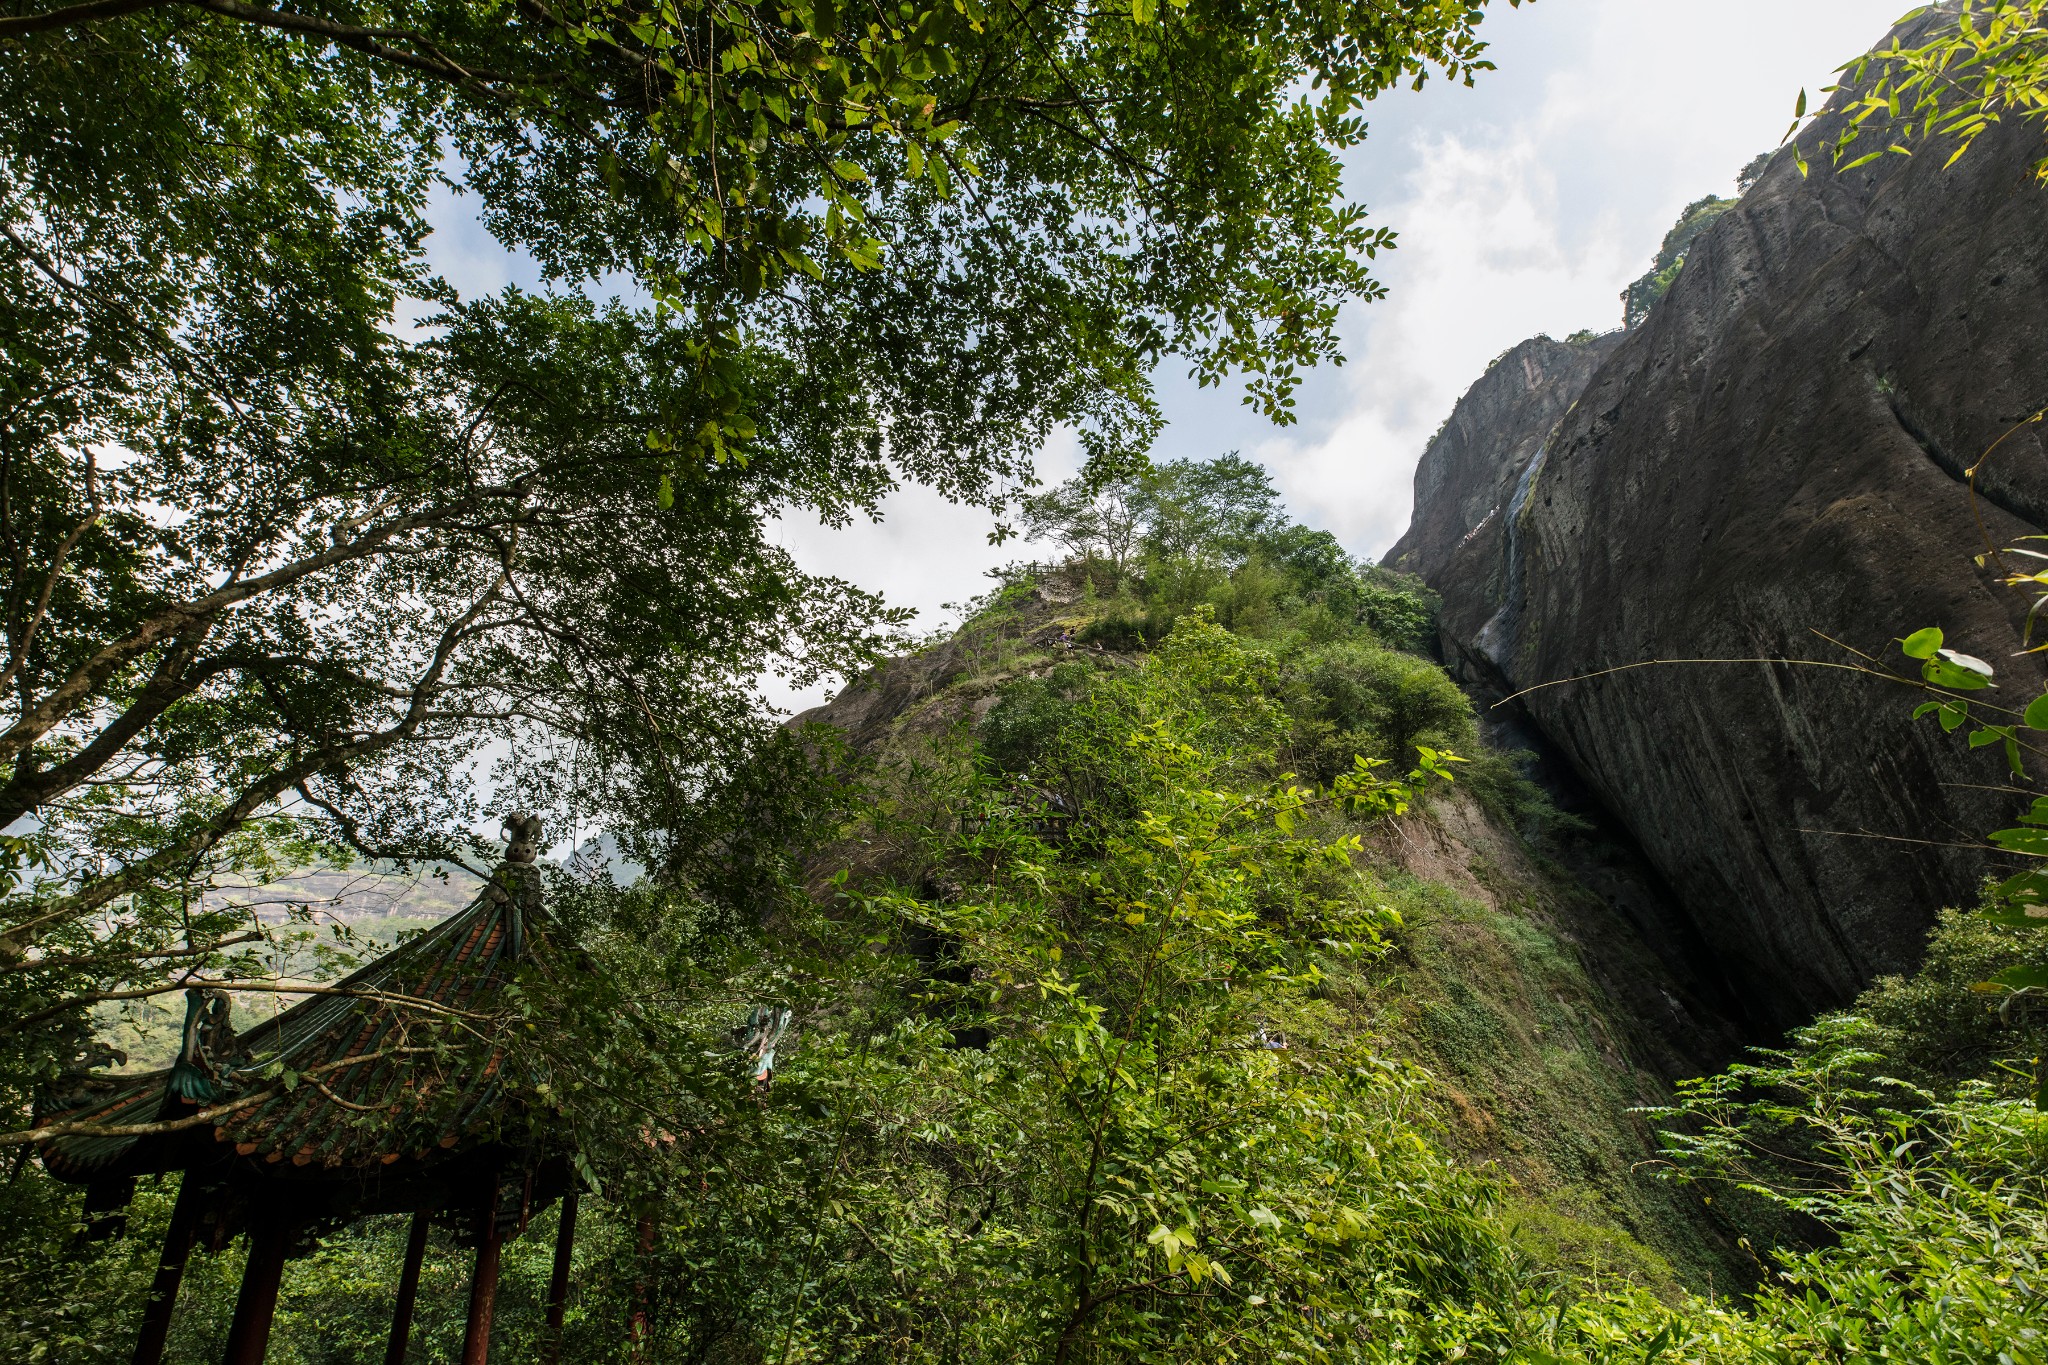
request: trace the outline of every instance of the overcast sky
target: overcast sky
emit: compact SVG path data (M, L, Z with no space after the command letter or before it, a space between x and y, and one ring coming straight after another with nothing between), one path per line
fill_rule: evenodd
M1620 290L1643 271L1681 207L1705 193L1733 194L1736 171L1783 136L1800 88L1818 91L1839 64L1878 41L1907 0L1543 0L1515 9L1500 0L1482 28L1499 69L1470 89L1434 83L1421 94L1398 91L1368 107L1372 134L1348 164L1348 191L1401 238L1378 267L1390 297L1348 309L1341 326L1348 364L1311 374L1299 398L1300 423L1282 430L1257 420L1230 389L1198 391L1170 361L1159 377L1168 425L1154 458L1207 457L1235 448L1269 467L1298 520L1333 531L1356 555L1378 557L1407 525L1413 469L1427 439L1492 358L1528 336L1617 326ZM889 501L884 522L840 531L785 523L779 536L807 568L847 578L917 610L924 630L950 620L942 606L985 590L984 571L1019 554L986 545L989 518L911 488ZM432 245L437 264L464 289L490 288L520 274L454 205ZM1076 466L1070 443L1045 451L1040 476L1057 480Z

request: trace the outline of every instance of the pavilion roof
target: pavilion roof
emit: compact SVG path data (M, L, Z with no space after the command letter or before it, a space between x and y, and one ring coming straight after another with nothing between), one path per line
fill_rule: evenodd
M220 1158L301 1169L309 1176L433 1161L493 1136L505 1115L505 1046L468 1029L545 932L534 868L508 862L500 867L469 907L236 1038L217 1056L201 1059L212 1098L194 1097L191 1066L121 1078L118 1088L61 1113L40 1115L40 1125L86 1122L104 1126L137 1125L181 1117L246 1096L252 1101L211 1121L211 1145L190 1130L123 1136L67 1135L43 1141L41 1155L51 1173L73 1182L183 1168ZM277 1063L296 1081L287 1090Z

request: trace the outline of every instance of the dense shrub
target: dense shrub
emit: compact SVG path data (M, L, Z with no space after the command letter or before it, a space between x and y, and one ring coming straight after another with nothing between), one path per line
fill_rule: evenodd
M1476 741L1471 702L1438 666L1415 656L1390 650L1357 638L1304 649L1288 660L1286 695L1297 722L1292 752L1303 771L1326 781L1350 767L1353 755L1385 760L1400 767L1412 763L1419 746L1468 752Z

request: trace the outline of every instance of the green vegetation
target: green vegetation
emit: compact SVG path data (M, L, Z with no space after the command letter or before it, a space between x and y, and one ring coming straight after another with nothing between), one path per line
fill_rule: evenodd
M1621 296L1624 308L1624 327L1632 329L1646 321L1655 305L1664 297L1683 269L1687 253L1698 236L1736 204L1735 200L1708 195L1688 205L1665 237L1649 271L1626 288Z
M307 11L225 3L9 4L0 9L0 831L0 1013L17 1022L0 1048L0 1105L10 1134L89 1060L80 1020L102 999L165 986L175 970L252 989L278 983L248 917L214 893L313 865L488 861L493 817L536 811L555 834L596 824L668 894L750 926L789 895L787 817L808 761L751 698L764 669L806 680L866 663L896 614L847 584L802 573L773 538L776 518L868 515L903 480L999 507L1056 425L1070 425L1101 469L1137 464L1157 424L1149 375L1171 353L1284 422L1303 367L1335 357L1338 308L1379 293L1369 262L1392 239L1341 192L1340 154L1364 138L1362 104L1398 86L1483 72L1482 0L1418 6L1175 3L997 6L961 0L869 11L837 4L326 4ZM426 249L430 200L446 191L504 248L534 261L544 286L470 297L436 275Z
M1265 470L1233 452L1211 461L1180 460L1117 479L1088 473L1024 500L1023 530L1029 539L1055 543L1079 560L1093 609L1082 628L1087 641L1125 649L1160 639L1179 616L1205 603L1228 629L1257 638L1288 638L1322 646L1357 637L1399 650L1430 650L1435 638L1434 597L1418 580L1353 560L1330 533L1301 526L1286 518L1279 495Z
M854 1007L894 1030L878 962L808 895L805 854L850 818L830 744L786 734L752 702L756 677L858 671L897 617L866 593L800 572L773 537L776 518L868 515L901 481L1000 506L1055 425L1074 428L1100 471L1133 468L1158 424L1148 376L1171 353L1285 422L1302 367L1333 357L1340 305L1379 293L1369 262L1392 238L1340 192L1340 154L1364 137L1361 103L1398 86L1483 71L1479 0L1416 7L1186 4L851 7L599 4L553 5L6 5L0 16L0 1005L0 1128L13 1160L0 1218L8 1358L95 1359L125 1349L169 1192L143 1189L127 1240L77 1243L78 1199L33 1164L30 1125L91 1087L120 1046L135 1065L163 1058L162 1009L188 986L234 987L242 1022L368 947L308 923L261 921L239 893L317 868L488 864L494 817L536 811L553 834L601 828L647 876L629 889L551 876L548 911L580 950L479 1015L462 1046L516 1051L505 1104L572 1143L603 1193L586 1222L574 1357L616 1356L634 1282L661 1279L661 1331L698 1340L798 1319L806 1257L818 1253L817 1188L869 1073L829 1069ZM293 1266L279 1356L359 1358L389 1306L394 1229L365 1224ZM455 188L498 244L538 263L544 287L465 297L428 265L429 197ZM818 1061L764 1105L732 1053L730 1026L764 998L802 1010ZM175 1358L213 1355L237 1256L201 1254L181 1307ZM502 1331L530 1346L532 1240L511 1253ZM638 1259L639 1220L661 1212L665 1236L657 1266ZM430 1304L420 1347L447 1353L446 1316ZM452 1249L437 1242L429 1286L460 1280Z
M1197 601L1086 559L1005 587L931 657L957 669L905 709L870 754L837 757L844 783L804 798L830 833L766 934L734 937L714 909L659 890L558 881L551 904L599 969L523 1006L534 1076L586 1093L557 1112L575 1131L603 1193L585 1203L565 1361L619 1359L638 1313L648 1359L1063 1361L1280 1359L1631 1362L2033 1358L2025 1260L2039 1244L2047 1128L2023 1100L2037 1024L2023 1008L1991 1013L1971 984L2032 948L2028 931L1950 916L1920 978L1879 983L1852 1016L1822 1022L1790 1048L1665 1096L1623 1060L1629 1043L1554 921L1567 894L1511 832L1467 858L1463 890L1404 869L1390 850L1431 825L1488 819L1459 791L1497 759L1477 752L1469 707L1433 664L1383 643L1356 570L1290 578L1274 548L1300 539L1251 481L1229 479L1230 506L1268 509L1222 564L1187 564L1141 542L1139 563L1163 584L1207 583ZM144 1184L122 1240L76 1241L76 1199L25 1167L8 1186L0 1350L60 1362L122 1348L168 1212L170 1183ZM288 1270L272 1358L292 1363L377 1360L404 1221L374 1219L331 1235ZM496 1349L516 1359L539 1340L551 1214L508 1249ZM241 1251L197 1256L171 1345L177 1358L206 1359L225 1333ZM449 1354L460 1334L467 1260L438 1233L430 1244L415 1350ZM801 1021L768 1090L753 1086L729 1029L760 999L786 1002ZM1263 573L1282 585L1233 632L1216 606ZM1119 614L1150 625L1127 650L1088 643L1089 625ZM1753 1284L1732 1273L1707 1225L1745 1242ZM1392 619L1427 619L1428 603L1410 594ZM1656 1164L1648 1120L1673 1134Z
M1913 47L1897 39L1842 66L1843 81L1825 91L1850 90L1842 125L1825 149L1834 169L1849 170L1888 155L1911 155L1923 144L1947 151L1949 164L1967 153L1979 135L2008 119L2021 123L2048 120L2048 0L1961 0L1950 9L1954 21L1937 24ZM1801 90L1788 140L1809 118L1806 92ZM2048 156L2036 164L2036 176L2048 182ZM1805 149L1794 146L1802 173L1809 170ZM1927 5L1910 13L1912 18L1935 9Z
M372 933L259 917L248 896L309 869L488 863L488 818L536 810L556 833L602 828L646 874L628 887L545 867L547 938L507 990L412 1031L423 1050L497 1056L504 1143L548 1131L588 1190L563 1361L821 1362L2037 1360L2043 1188L2041 878L2007 883L1986 915L1946 920L1926 974L1674 1098L1644 1087L1564 931L1540 865L1452 858L1440 878L1405 868L1394 846L1480 808L1532 829L1542 808L1436 665L1429 595L1286 518L1264 473L1240 458L1144 466L1159 420L1148 377L1170 353L1280 422L1391 238L1341 194L1341 155L1364 138L1363 103L1405 84L1482 72L1481 1L846 6L335 4L304 13L221 1L14 4L0 25L0 1109L0 1356L43 1363L118 1357L132 1337L176 1185L145 1178L118 1229L35 1163L30 1125L101 1080L115 1043L160 1060L162 1002L195 983L286 997L382 946ZM893 614L866 593L802 573L773 538L778 517L867 515L902 481L1002 509L1056 425L1079 432L1087 474L1019 504L1022 528L1074 562L1018 576L909 669L927 682L866 750L773 725L749 700L763 668L806 679L867 664ZM287 1274L272 1359L323 1365L380 1359L402 1224L315 1227ZM1927 135L1970 139L1988 118L2038 115L2039 5L2000 4L1943 49L1883 54ZM427 264L429 196L464 193L497 243L537 261L545 287L465 297ZM1979 666L1913 637L1938 722L2019 754L2048 720L1973 712ZM245 1250L234 1241L195 1255L172 1329L171 1359L218 1355ZM538 1355L550 1212L507 1250L497 1352ZM453 1355L469 1268L445 1227L430 1242L415 1351ZM735 1026L768 1001L798 1020L767 1085L738 1051ZM1755 1252L1755 1294L1721 1301L1703 1211ZM1669 236L1640 302L1646 310L1721 201L1701 201ZM1666 1186L1642 1184L1640 1101L1669 1129ZM2039 810L2001 844L2048 857Z

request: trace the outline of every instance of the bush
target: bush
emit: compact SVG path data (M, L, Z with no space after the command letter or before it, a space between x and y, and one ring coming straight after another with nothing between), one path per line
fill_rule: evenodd
M1467 752L1477 741L1470 701L1440 667L1426 660L1353 639L1302 651L1290 663L1286 694L1297 725L1292 754L1304 773L1325 781L1351 766L1353 754L1384 760L1404 769L1414 761L1418 745Z
M1075 699L1085 691L1094 670L1084 661L1072 660L1057 665L1043 678L1028 677L1012 680L1001 689L998 701L981 723L979 737L982 756L989 767L997 773L1021 774L1031 769L1050 740L1069 724L1073 716Z
M2033 1060L2048 1049L2048 1011L2040 994L1987 994L1972 988L2010 966L2048 967L2048 936L2037 931L2004 927L1971 912L1944 910L1930 936L1923 965L1912 977L1881 977L1858 1001L1857 1011L1874 1025L1873 1046L1886 1055L1888 1069L1922 1086L1947 1093L1966 1080L1982 1079L1998 1086L2002 1093L2017 1095L2027 1089Z
M1367 570L1358 583L1356 618L1389 647L1418 653L1431 651L1435 647L1439 598L1418 579L1376 567Z

